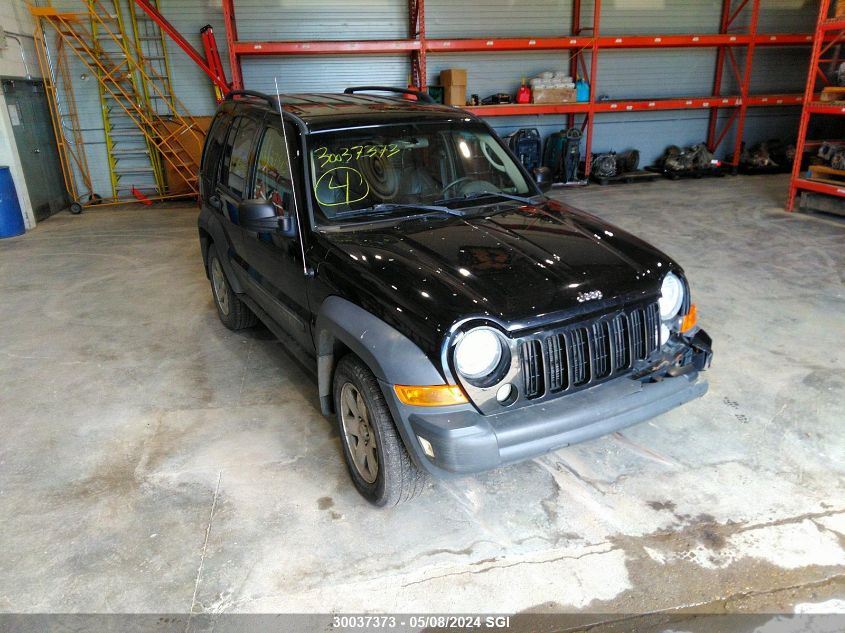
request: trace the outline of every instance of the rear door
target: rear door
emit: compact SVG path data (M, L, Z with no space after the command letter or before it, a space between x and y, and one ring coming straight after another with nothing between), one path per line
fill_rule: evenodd
M276 114L262 132L256 154L254 179L249 198L267 200L272 203L279 218L279 229L272 231L244 231L244 251L248 266L249 283L258 290L250 294L261 304L262 308L302 346L311 353L313 348L309 323L310 315L307 294L307 279L304 273L301 236L305 233L297 224L297 210L290 174L289 156L297 156L298 132L292 124L286 123L284 132ZM294 170L299 170L299 161L294 160ZM291 147L285 146L285 136Z

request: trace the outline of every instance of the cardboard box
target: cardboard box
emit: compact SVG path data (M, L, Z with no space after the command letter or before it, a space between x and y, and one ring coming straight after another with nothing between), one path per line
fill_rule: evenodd
M838 18L845 17L845 0L837 0L836 3L834 16Z
M577 99L576 89L572 88L534 88L532 91L532 103L539 104L554 104L575 102Z
M450 85L444 87L444 95L443 104L462 107L466 105L466 98L467 90L465 85Z
M452 68L454 69L445 69L440 72L440 84L445 87L454 86L467 86L467 73L466 69Z

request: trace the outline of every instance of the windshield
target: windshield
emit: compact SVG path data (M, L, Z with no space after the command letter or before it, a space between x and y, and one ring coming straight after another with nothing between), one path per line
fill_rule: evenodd
M454 204L460 198L477 198L479 194L500 192L512 195L532 195L536 192L496 137L481 126L439 122L433 123L400 125L315 134L310 137L311 188L319 221L332 223L363 220L369 216L402 215L431 212L434 205Z

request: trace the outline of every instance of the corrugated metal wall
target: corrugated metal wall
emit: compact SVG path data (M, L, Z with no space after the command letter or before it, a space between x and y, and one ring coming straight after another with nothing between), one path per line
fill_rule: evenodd
M273 40L401 38L407 37L407 0L239 0L235 1L240 39ZM600 54L597 92L613 98L704 96L711 91L716 58L715 49L609 50ZM568 34L571 21L572 0L426 0L426 27L429 38L485 36L548 36ZM406 85L410 69L407 55L383 56L312 56L244 59L243 74L247 88L271 91L276 77L283 91L335 91L356 83ZM693 144L706 138L708 113L704 110L599 115L593 150L640 148L643 164L653 161L668 144ZM636 5L656 8L631 10L630 0L603 0L602 34L718 33L722 0L638 0ZM569 70L566 53L528 52L428 55L428 81L435 84L441 68L460 67L469 69L468 92L486 96L497 91L514 92L522 79L544 70ZM758 48L752 84L753 92L802 92L809 60L808 47ZM226 47L219 0L160 0L161 11L200 50L199 29L207 23L214 27L225 65ZM194 115L210 114L215 109L209 80L173 45L169 49L175 89ZM762 0L761 32L810 32L813 27L818 3L812 0ZM746 138L752 142L775 136L791 138L797 130L798 110L794 108L758 108L749 110ZM565 116L491 118L491 122L503 135L524 126L537 127L545 134L565 125ZM581 23L591 23L591 2L585 0ZM737 90L726 73L727 91Z

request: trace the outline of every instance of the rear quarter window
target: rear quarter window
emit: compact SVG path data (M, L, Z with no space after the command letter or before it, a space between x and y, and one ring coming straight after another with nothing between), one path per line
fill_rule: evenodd
M214 192L215 180L226 139L232 120L231 113L221 112L215 116L208 133L201 160L202 170L201 193L204 197Z

